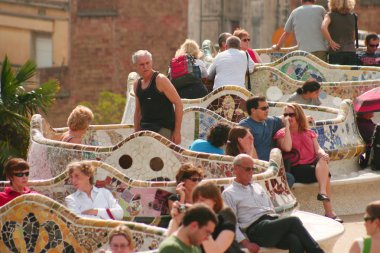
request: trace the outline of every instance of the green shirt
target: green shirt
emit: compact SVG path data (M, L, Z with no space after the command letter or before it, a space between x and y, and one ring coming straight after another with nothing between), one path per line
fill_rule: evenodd
M159 248L158 253L201 253L201 251L200 247L196 246L190 246L190 247L185 244L175 236L173 235L165 239L161 244Z

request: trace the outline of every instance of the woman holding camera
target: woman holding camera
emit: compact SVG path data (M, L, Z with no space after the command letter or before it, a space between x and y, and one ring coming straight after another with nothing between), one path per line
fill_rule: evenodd
M235 241L236 217L232 210L229 208L224 207L224 205L220 190L214 182L200 182L193 190L192 199L194 204L201 203L208 205L218 216L218 223L215 228L214 231L210 237L202 243L202 251L206 253L217 253L230 252L239 253L243 252L240 248L239 244ZM180 226L183 215L183 212L192 204L182 204L178 202L174 202L171 213L172 217L168 230L169 235L175 231Z

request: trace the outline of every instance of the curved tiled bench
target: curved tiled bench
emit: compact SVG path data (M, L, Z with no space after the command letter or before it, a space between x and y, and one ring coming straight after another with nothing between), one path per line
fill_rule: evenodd
M376 80L380 81L380 67L357 66L331 65L321 60L317 57L305 51L294 51L287 54L283 57L274 62L265 65L267 66L274 67L295 80L305 81L311 78L315 79L319 82L336 82L355 81Z
M302 87L304 82L293 79L279 70L269 66L260 66L255 68L255 71L251 74L252 90L255 95L262 95L266 96L268 100L275 101L285 101L295 92L298 87ZM365 81L355 81L333 82L321 82L321 90L320 99L322 103L322 106L338 107L343 99L353 99L364 92L376 87L380 86L380 80L367 80Z
M276 61L281 58L285 56L287 54L294 51L298 50L298 47L296 46L292 47L283 48L279 50L274 50L271 48L265 48L255 49L256 53L257 52L264 63L270 63ZM366 51L366 47L359 47L357 50L357 52ZM377 49L378 52L380 52L380 49Z
M95 185L99 187L105 187L113 192L113 195L118 199L120 204L124 210L124 219L136 221L140 221L151 224L157 224L166 223L160 219L168 216L167 196L175 192L176 185L176 181L152 181L138 180L134 178L128 177L118 169L104 163L97 161L86 161L97 168L95 176ZM289 212L296 208L297 203L286 182L281 153L277 148L271 151L271 162L255 161L256 173L253 178L265 187L278 213ZM63 173L51 179L45 180L31 180L29 184L30 188L55 200L60 203L64 203L64 198L76 190L69 184L68 172L64 171ZM229 185L233 181L232 165L226 162L224 168L227 172L223 174L220 178L208 179L214 181L221 187ZM141 167L141 173L150 174L148 177L154 177L154 174L149 170L145 170ZM0 190L6 186L7 182L0 182ZM165 176L169 178L174 178L176 171L173 171L172 174ZM232 162L233 157L223 157L230 162ZM221 172L214 172L220 175Z
M111 230L120 224L127 225L131 230L136 246L136 252L140 252L156 249L160 243L165 238L164 234L166 230L161 228L130 222L114 221L80 218L71 212L62 205L51 199L42 195L36 194L27 194L19 197L0 208L0 224L1 230L0 251L3 252L87 252L93 252L102 247L107 247L108 235Z

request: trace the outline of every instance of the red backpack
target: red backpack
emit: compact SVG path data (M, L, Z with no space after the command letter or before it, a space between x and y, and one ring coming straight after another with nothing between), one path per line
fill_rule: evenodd
M201 82L201 74L200 67L195 64L195 59L190 55L182 55L172 59L169 68L169 78L176 88L180 89L189 85Z

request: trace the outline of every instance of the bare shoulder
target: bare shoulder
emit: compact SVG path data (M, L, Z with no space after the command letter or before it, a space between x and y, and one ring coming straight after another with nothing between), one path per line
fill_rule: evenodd
M160 73L156 78L156 80L157 88L161 91L166 89L171 86L173 86L173 85L169 79L163 74Z

